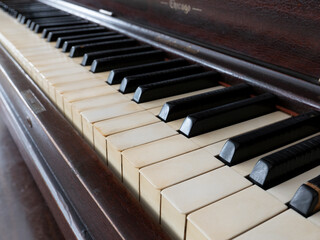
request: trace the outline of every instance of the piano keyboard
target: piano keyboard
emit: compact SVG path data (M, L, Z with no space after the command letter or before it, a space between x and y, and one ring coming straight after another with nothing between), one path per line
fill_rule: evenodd
M0 41L35 82L88 142L154 218L175 239L319 239L320 233L320 192L318 159L320 146L318 121L320 116L316 111L294 117L277 109L277 98L269 93L254 96L250 86L243 84L226 87L220 74L212 70L208 71L198 65L189 63L182 59L170 59L164 52L93 23L40 3L20 4L7 8L5 4L0 5L17 20L0 11Z

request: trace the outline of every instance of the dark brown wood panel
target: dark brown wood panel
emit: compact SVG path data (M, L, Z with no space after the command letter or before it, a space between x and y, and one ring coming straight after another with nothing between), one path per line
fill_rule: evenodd
M63 240L64 238L59 229L32 177L16 145L3 121L2 117L0 115L0 202L0 229L1 239L13 239L36 240Z
M301 73L306 76L301 76L317 84L320 76L320 18L320 4L317 0L306 1L274 0L268 1L256 0L247 0L243 1L231 0L227 1L221 0L202 0L198 1L190 0L136 0L132 1L118 0L100 0L94 1L79 0L73 1L96 9L101 8L114 12L117 17L126 19L142 25L146 27L155 29L196 43L226 53L297 76Z

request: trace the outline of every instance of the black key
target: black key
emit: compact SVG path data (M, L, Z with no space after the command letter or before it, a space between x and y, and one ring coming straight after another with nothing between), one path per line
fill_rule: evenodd
M260 186L264 189L268 189L300 174L307 171L316 166L320 164L320 136L317 136L299 143L287 148L264 157L259 160L256 164L249 177L251 181Z
M26 23L24 22L26 19L33 18L41 18L51 16L56 16L65 15L65 16L70 15L70 14L61 11L57 9L49 9L51 10L47 10L38 12L28 12L24 13L24 12L18 14L17 20L22 23Z
M130 66L142 64L146 63L155 62L161 60L163 60L165 56L164 52L160 50L154 50L150 51L142 52L139 53L125 54L106 58L96 59L93 62L91 67L91 71L95 73L105 71L109 71L113 69Z
M124 48L112 50L99 51L99 52L86 53L83 58L81 65L83 66L87 66L91 65L94 60L96 59L114 56L119 55L135 53L146 51L150 51L154 49L150 46L146 45L141 45L143 46L137 46L128 48Z
M219 155L221 160L229 165L234 165L272 150L276 149L303 138L316 133L320 130L320 113L313 111L308 113L295 117L278 122L271 125L236 136L228 140L222 149Z
M142 85L155 82L164 81L170 79L189 75L199 73L204 71L202 67L198 65L190 65L192 66L188 66L165 70L155 72L147 73L126 77L122 80L119 91L123 93L128 93L133 92L141 85Z
M90 23L86 20L73 20L71 21L62 22L46 23L37 23L33 22L30 26L30 29L35 31L35 33L40 33L46 28L56 27L69 26L80 25L84 25Z
M35 25L35 24L52 23L59 23L63 22L72 21L80 20L80 18L73 16L69 15L71 16L59 17L52 17L36 19L31 19L27 20L26 25L26 26L32 30Z
M46 11L55 10L57 10L53 8L48 6L35 6L31 8L21 8L14 10L13 8L10 12L13 17L18 18L19 14L25 14L35 12Z
M208 92L184 98L171 101L164 104L159 114L159 118L165 122L169 122L175 120L186 117L187 115L223 105L241 100L250 97L251 87L246 84L241 84L226 88Z
M77 45L93 43L99 42L112 41L124 39L129 39L125 36L120 34L117 35L105 36L90 38L75 40L65 41L65 42L62 49L63 52L68 52L71 50L72 46L77 46Z
M110 42L111 41L102 42L98 43L86 44L82 45L74 46L71 48L69 56L72 57L78 57L82 56L86 53L92 52L96 52L102 50L109 50L119 48L127 47L137 45L137 44L136 40L130 39L126 39L124 40L118 40Z
M152 63L140 65L128 67L123 68L115 69L111 71L108 77L107 83L111 85L114 84L120 84L124 77L146 73L164 70L178 67L185 66L189 63L183 59L176 59L172 60L164 61Z
M43 18L52 17L58 17L56 18L61 17L68 16L71 14L64 12L51 12L53 13L44 14L40 14L40 13L36 15L30 16L22 16L20 21L19 22L23 24L24 24L28 21L26 20L31 20Z
M159 82L142 85L137 88L134 95L133 100L138 103L141 103L158 99L172 96L195 91L202 89L213 87L218 85L219 76L218 72L213 71L208 72L200 73L182 77L168 80Z
M320 175L300 186L299 188L291 200L289 204L289 206L301 214L306 217L308 217L312 215L320 210Z
M42 38L47 38L50 32L54 32L63 31L69 30L78 29L88 28L97 27L98 25L94 23L88 23L90 24L79 25L67 26L59 27L45 28L42 33Z
M60 31L55 32L51 32L48 34L47 41L50 42L56 41L59 37L68 36L80 35L82 34L95 33L107 31L104 27L94 27L92 28L88 28L72 30Z
M206 110L188 115L181 126L180 131L181 133L190 138L201 134L241 122L275 111L275 103L276 99L274 95L267 93L262 95L248 99L242 100L222 106Z
M111 31L107 31L109 32L104 32L92 33L88 34L76 35L61 37L58 38L56 44L56 48L62 48L65 41L81 39L90 38L88 37L93 37L108 36L117 34L118 33Z

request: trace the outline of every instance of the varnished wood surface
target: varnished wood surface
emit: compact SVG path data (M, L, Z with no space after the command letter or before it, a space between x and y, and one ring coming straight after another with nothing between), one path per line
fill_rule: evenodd
M89 18L104 26L145 42L154 46L154 47L166 50L170 56L177 57L177 56L185 58L193 62L202 64L221 73L222 77L221 81L231 85L243 81L254 87L255 91L260 93L265 92L269 92L279 97L279 105L299 113L308 111L310 108L320 110L319 102L320 86L315 86L319 83L317 78L311 78L290 72L282 71L284 69L272 69L270 65L261 66L259 62L251 62L239 59L238 57L225 54L210 48L207 48L191 43L190 40L180 33L177 24L171 24L170 27L177 28L177 38L150 30L150 21L146 18L150 12L141 11L134 14L135 10L131 8L127 16L134 15L135 18L139 18L146 19L143 25L134 26L125 20L116 12L115 17L102 17L94 11L88 11L88 8L75 8L75 6L64 1L58 2L39 0L40 1L76 15L80 13L85 16L89 14ZM307 64L299 58L284 56L291 53L286 50L285 52L281 47L277 53L271 54L274 60L273 64L277 63L278 58L285 59L289 61L297 60L296 62L302 66L308 65L304 70L308 72L310 68L314 69L311 64ZM258 44L257 49L261 52L270 53L270 45L264 42L262 38L252 35L253 42ZM103 0L91 2L84 0L77 0L76 3L85 3L95 8L104 7L100 4ZM239 48L238 37L236 35L231 38L234 42L234 46ZM112 10L113 2L109 1L106 9ZM123 11L127 10L126 4L118 4L123 7ZM245 41L244 47L251 47L252 45ZM141 5L149 1L138 1ZM195 39L201 39L201 34L198 38L191 38L191 41ZM209 1L199 1L200 4ZM157 5L156 1L152 1L153 4ZM156 14L149 17L155 18ZM214 43L216 39L214 39L210 42ZM304 55L308 55L308 51L306 51ZM180 40L184 37L186 41ZM211 7L216 5L210 4ZM238 3L243 5L243 2Z
M39 191L12 138L8 130L2 120L0 115L0 235L1 235L0 239L17 240L23 239L26 240L63 240L64 238L58 228L56 223Z
M72 0L72 2L99 9L105 9L114 13L116 17L129 20L148 28L152 28L177 37L223 52L278 70L280 66L292 71L310 76L309 81L313 78L315 85L320 76L320 46L318 41L320 34L318 30L320 26L318 17L320 12L319 2L315 0L309 1L281 1L277 0L267 1L261 1L247 0L243 1L203 0L198 1L190 0L136 0L132 1L118 0L99 0L95 1L81 0ZM186 46L186 50L193 51L196 56L198 52ZM175 45L177 43L171 42L167 44ZM159 41L166 41L164 38Z

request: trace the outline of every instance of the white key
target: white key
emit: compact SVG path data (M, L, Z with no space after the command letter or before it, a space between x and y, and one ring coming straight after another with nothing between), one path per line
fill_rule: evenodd
M188 217L186 240L197 239L206 239L225 240L230 239L275 216L284 211L287 207L278 200L257 186L253 186L241 191L192 213ZM258 237L257 239L262 239Z
M318 212L314 214L308 218L309 221L316 225L320 228L320 212Z
M69 108L65 109L66 115L71 116L72 121L77 128L82 132L82 121L81 112L85 111L90 109L103 107L112 106L119 103L129 102L129 100L121 94L119 93L111 93L113 94L103 95L99 96L81 100L80 101L76 101L71 104L72 109L70 110Z
M152 113L156 116L159 115L160 111L162 107L161 105L161 107L151 108L153 109L148 109L148 111Z
M185 118L181 119L179 119L174 121L168 122L166 123L174 129L177 130L179 130Z
M99 86L95 87L69 92L65 92L67 93L63 94L63 99L57 98L57 103L59 106L63 106L63 109L65 109L67 116L72 116L72 103L78 101L85 99L91 98L93 97L107 95L117 93L114 89L107 86ZM63 102L59 101L63 100Z
M67 86L64 90L64 85L69 86L67 85L75 84L79 82L86 82L93 87L92 82L100 82L99 87L103 81L104 83L104 79L97 78L93 76L86 74L76 74L78 75L69 76L65 77L67 76L51 79L50 82L46 80L46 86L45 86L50 94L50 95L54 95L56 99L61 99L58 101L63 102L63 96L65 92L70 92L72 91L68 91ZM73 91L77 91L81 89L80 86L72 90Z
M163 122L156 123L141 127L115 134L111 136L107 137L107 146L108 166L112 168L116 174L120 177L122 176L122 159L121 154L124 150L164 138L170 137L171 136L179 134Z
M187 138L181 135L176 135L170 137L159 140L152 142L147 143L143 145L128 149L122 152L122 160L123 180L125 185L132 190L135 195L139 196L139 187L140 177L139 170L144 167L164 160L173 157L195 150L199 147Z
M120 103L130 102L131 96L131 94L122 94L116 91L116 93L114 93L106 95L102 95L100 96L87 98L77 101L66 104L64 109L65 113L67 116L71 116L72 120L76 123L82 122L82 118L81 113L84 111L86 111L97 108L105 108L109 106L111 106L115 104ZM108 96L108 98L109 99L97 99L102 97L106 97ZM113 96L109 96L107 95L111 95Z
M260 225L245 233L234 239L237 240L285 240L319 240L320 232L320 228L313 224L303 217L297 213L292 210L288 210L284 212Z
M88 72L78 72L80 73L75 73L70 75L66 75L49 77L45 77L44 75L40 74L41 76L45 81L43 81L43 90L47 92L49 92L50 88L53 87L58 84L72 82L83 80L89 80L93 78L94 77L93 74L92 74Z
M97 122L117 117L141 111L143 111L143 109L135 103L133 102L126 102L117 104L111 106L96 108L88 110L81 112L82 122L83 135L85 136L89 143L93 144L94 133L93 130L93 124Z
M271 188L267 190L270 193L276 197L284 203L285 203L289 202L294 195L295 193L301 185L314 178L318 176L320 172L320 166L317 167L299 175L289 180Z
M99 79L86 79L82 80L74 81L70 82L66 82L54 85L49 85L49 94L54 97L55 100L56 98L56 92L60 95L66 92L76 91L79 90L83 89L88 88L99 86L104 86L105 84L103 80Z
M158 221L160 217L160 207L161 191L166 188L197 176L220 167L224 165L221 161L215 158L210 152L206 151L206 147L201 149L197 150L154 164L140 169L140 202ZM216 148L222 147L225 141L213 145L220 145Z
M95 150L99 153L102 158L106 160L107 158L107 137L111 135L147 125L148 125L161 121L151 113L147 111L142 111L140 112L126 115L115 118L102 121L98 122L94 124L94 146Z
M184 239L186 223L186 218L188 214L209 204L219 200L250 186L252 183L238 174L228 167L222 167L184 182L165 189L161 193L162 197L161 204L161 224L170 235L178 239Z

